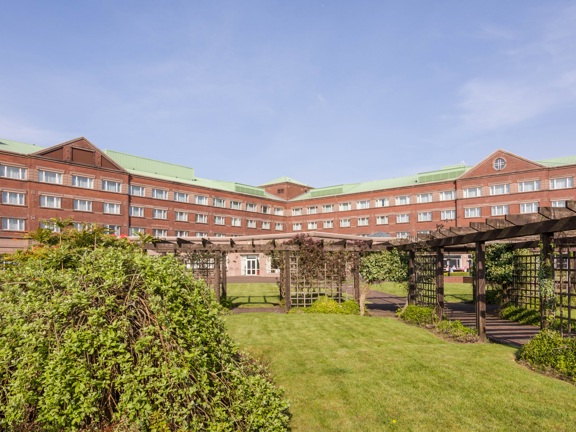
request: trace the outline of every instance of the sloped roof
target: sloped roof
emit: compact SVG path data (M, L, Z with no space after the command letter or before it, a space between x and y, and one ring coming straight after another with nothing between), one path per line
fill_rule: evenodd
M319 197L345 195L404 187L455 179L472 168L464 165L454 165L445 167L438 170L420 173L414 175L359 183L339 185L313 189L308 192L293 199L290 201L296 201Z
M11 140L0 138L0 150L3 150L15 153L24 154L29 154L34 153L40 150L44 149L44 147L31 144L24 143Z
M537 161L537 162L545 166L550 167L569 165L571 165L576 164L576 156L568 156L564 157L553 158Z
M297 181L289 177L285 176L283 176L270 181L263 184L260 186L275 185L273 184L287 183L291 183L303 186L309 186L305 184Z

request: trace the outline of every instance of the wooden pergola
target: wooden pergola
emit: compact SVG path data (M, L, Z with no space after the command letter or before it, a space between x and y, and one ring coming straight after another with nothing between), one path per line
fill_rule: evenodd
M475 267L474 296L476 300L476 325L481 341L486 339L486 266L485 253L487 244L502 242L512 243L515 248L534 248L541 247L543 256L553 260L553 246L572 248L576 246L576 201L568 201L565 208L549 207L542 207L537 214L515 215L487 219L481 223L471 223L469 227L440 228L429 235L413 240L343 235L320 232L306 232L309 237L322 242L322 247L327 251L337 251L346 250L353 253L355 263L352 267L354 291L354 297L358 301L360 278L357 263L361 253L374 252L384 250L396 249L409 252L409 283L408 302L413 304L416 300L415 260L417 252L430 251L435 254L435 266L436 306L439 316L444 312L444 253L449 252L476 253ZM285 266L289 268L290 254L299 251L299 246L285 243L294 238L294 233L251 236L207 238L196 239L182 238L165 238L153 244L144 245L148 249L160 253L183 254L197 252L211 252L214 257L214 279L213 286L217 299L226 294L226 253L263 253L280 252L284 254ZM290 308L290 271L284 280L285 306L287 312Z

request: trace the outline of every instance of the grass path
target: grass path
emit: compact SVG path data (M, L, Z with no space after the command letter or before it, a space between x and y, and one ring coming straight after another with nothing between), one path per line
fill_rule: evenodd
M243 314L225 317L230 332L242 347L268 361L277 383L284 387L291 402L292 426L294 431L524 431L573 431L576 423L576 386L537 374L517 364L514 360L515 349L493 344L462 345L442 340L424 330L406 325L393 319L352 316L314 315Z

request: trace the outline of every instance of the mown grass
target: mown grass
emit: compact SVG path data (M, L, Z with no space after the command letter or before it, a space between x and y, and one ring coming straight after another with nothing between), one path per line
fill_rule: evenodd
M280 302L278 285L274 283L229 283L227 286L227 291L228 297L232 302L235 307L249 308L252 307L268 307L277 306Z
M452 302L456 303L461 302L471 302L473 298L472 284L468 283L446 283L444 288L445 296L445 302ZM379 291L402 296L407 296L406 285L390 282L383 283L374 285L373 289Z
M229 331L241 346L268 362L276 382L284 388L291 403L293 431L429 431L433 430L452 431L572 431L576 422L576 386L532 372L515 362L515 349L493 344L459 344L442 340L425 330L407 325L394 319L331 315L316 315L240 314L225 317Z

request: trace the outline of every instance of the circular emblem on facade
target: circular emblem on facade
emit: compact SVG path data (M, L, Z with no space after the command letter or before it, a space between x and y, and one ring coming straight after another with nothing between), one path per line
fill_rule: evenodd
M501 158L496 158L493 162L493 168L498 171L505 169L506 163L505 159Z

